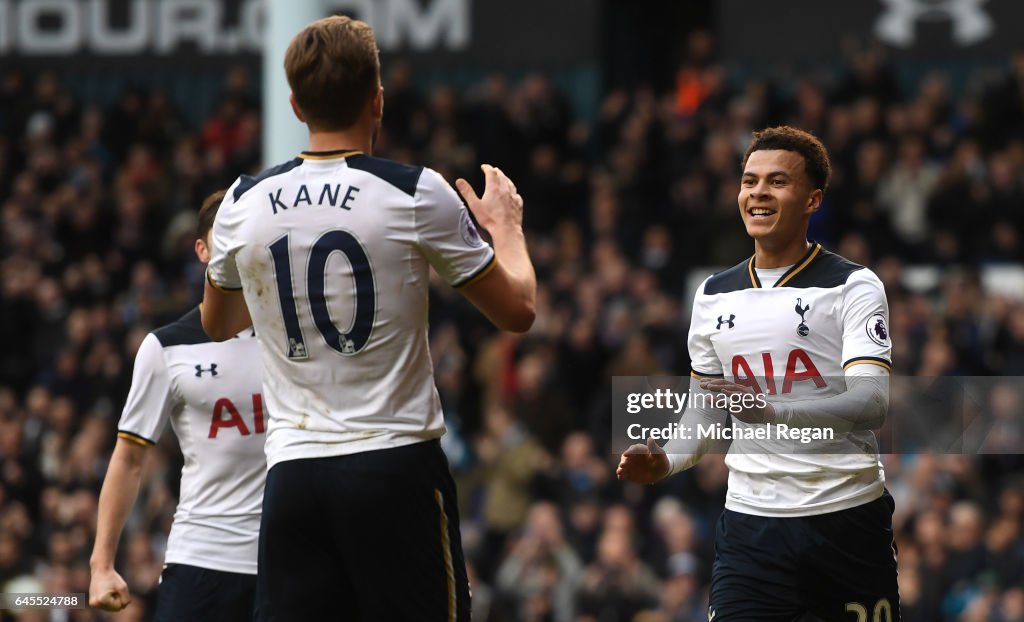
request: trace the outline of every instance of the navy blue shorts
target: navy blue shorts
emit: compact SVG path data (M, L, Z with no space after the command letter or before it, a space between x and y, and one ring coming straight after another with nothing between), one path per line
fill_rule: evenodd
M268 473L264 497L259 544L257 619L262 622L340 620L445 622L469 620L470 595L460 536L455 486L439 443L432 441L395 448L335 457L286 461L276 464Z
M896 555L891 523L894 501L886 491L880 499L849 509L815 516L778 518L756 516L725 510L719 519L716 536L716 552L709 603L709 618L718 621L773 621L824 620L830 622L894 622L900 620Z
M180 622L184 620L200 622L250 622L253 618L257 577L253 575L214 570L188 565L170 563L164 568L158 588L156 611L153 619L157 622Z

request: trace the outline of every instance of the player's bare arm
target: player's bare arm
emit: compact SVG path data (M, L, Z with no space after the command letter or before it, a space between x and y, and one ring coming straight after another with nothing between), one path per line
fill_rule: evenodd
M204 330L210 338L216 341L224 341L233 337L247 327L253 325L242 291L231 291L219 289L207 279L204 290L203 302L201 308L201 319Z
M96 540L90 560L91 574L89 590L89 605L93 607L115 612L124 609L131 601L127 584L114 567L117 546L125 523L138 494L141 478L142 466L147 448L128 439L118 438L99 497Z
M497 264L487 275L461 289L463 294L500 329L512 332L526 332L532 325L535 318L536 276L528 254L522 227L523 200L512 181L497 168L486 164L481 166L485 174L485 189L482 197L478 197L471 185L464 179L457 180L456 185L480 226L491 233Z

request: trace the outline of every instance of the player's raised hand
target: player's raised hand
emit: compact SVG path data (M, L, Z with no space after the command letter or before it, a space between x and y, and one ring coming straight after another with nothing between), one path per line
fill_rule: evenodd
M635 444L626 449L622 455L616 473L618 480L629 481L641 484L651 484L667 475L670 467L666 452L651 438L645 444Z
M744 399L742 403L754 405L744 408L735 410L730 408L730 414L735 418L746 423L755 424L770 422L775 418L775 412L770 402L764 399L764 395L759 395L749 386L732 382L723 378L703 378L700 383L701 389L730 396L735 395L743 396L750 395L753 399Z
M91 576L89 590L89 606L113 612L122 611L131 601L127 585L121 576L112 568L101 570L93 569Z
M481 167L485 175L485 186L483 196L479 198L471 185L463 178L456 180L456 187L466 202L480 226L489 231L497 227L512 225L518 228L522 226L523 199L518 193L514 184L500 169L484 163Z

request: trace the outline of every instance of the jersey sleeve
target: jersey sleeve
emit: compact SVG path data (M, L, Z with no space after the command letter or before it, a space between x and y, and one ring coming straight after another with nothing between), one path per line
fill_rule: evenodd
M852 367L863 365L872 365L883 368L887 372L892 370L891 353L891 338L889 332L889 312L883 285L876 275L868 269L862 269L852 274L845 287L841 314L843 325L842 367L848 373Z
M480 236L467 210L455 192L439 174L425 167L420 177L415 198L415 222L417 245L428 261L443 279L456 288L465 286L481 278L494 267L496 259L494 251Z
M167 367L161 345L156 336L151 333L143 341L136 355L131 386L118 426L118 436L145 445L153 445L159 438L173 409L175 400Z
M241 290L242 286L237 266L235 262L235 255L241 247L239 230L243 222L238 205L235 201L234 193L241 179L235 181L226 193L217 212L213 227L211 258L206 271L207 279L211 285L221 290L232 291Z
M709 329L711 325L708 317L709 309L707 298L704 294L707 278L699 287L695 295L691 315L691 319L688 337L688 350L691 361L691 375L697 377L723 377L723 368L711 341Z
M669 461L669 476L695 466L708 451L720 441L709 435L692 434L669 440L663 447ZM700 427L706 427L725 424L727 416L726 410L708 407L705 405L713 402L713 394L701 388L699 378L691 376L689 390L690 400L679 422L684 429L696 430ZM705 396L698 401L693 398L698 395Z

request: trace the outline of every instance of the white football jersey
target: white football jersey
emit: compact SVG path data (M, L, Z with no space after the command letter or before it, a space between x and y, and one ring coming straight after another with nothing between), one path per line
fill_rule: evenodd
M805 256L769 287L762 287L752 258L703 282L695 297L688 342L692 371L696 377L715 376L746 384L772 401L821 399L846 391L844 374L857 365L872 365L890 371L891 342L888 333L888 309L883 285L873 272L813 244ZM787 516L820 514L853 507L877 498L883 493L884 475L876 438L870 430L837 435L833 440L799 441L772 436L763 440L736 437L725 460L730 472L726 508L755 515ZM765 427L732 420L738 428Z
M179 563L228 572L255 574L257 569L257 545L266 468L264 449L266 413L261 394L261 370L256 340L251 328L223 343L211 342L202 328L198 307L172 323L146 335L136 356L131 388L118 427L118 436L150 447L157 441L169 420L177 437L184 459L178 504L168 540L165 563Z
M436 171L350 152L305 153L256 177L242 177L229 188L214 224L214 253L207 272L211 284L224 289L241 289L256 329L264 366L264 393L270 415L266 448L269 466L285 460L333 456L394 447L441 437L445 428L428 346L428 291L430 266L455 288L480 278L494 266L495 253L480 237L458 196Z

